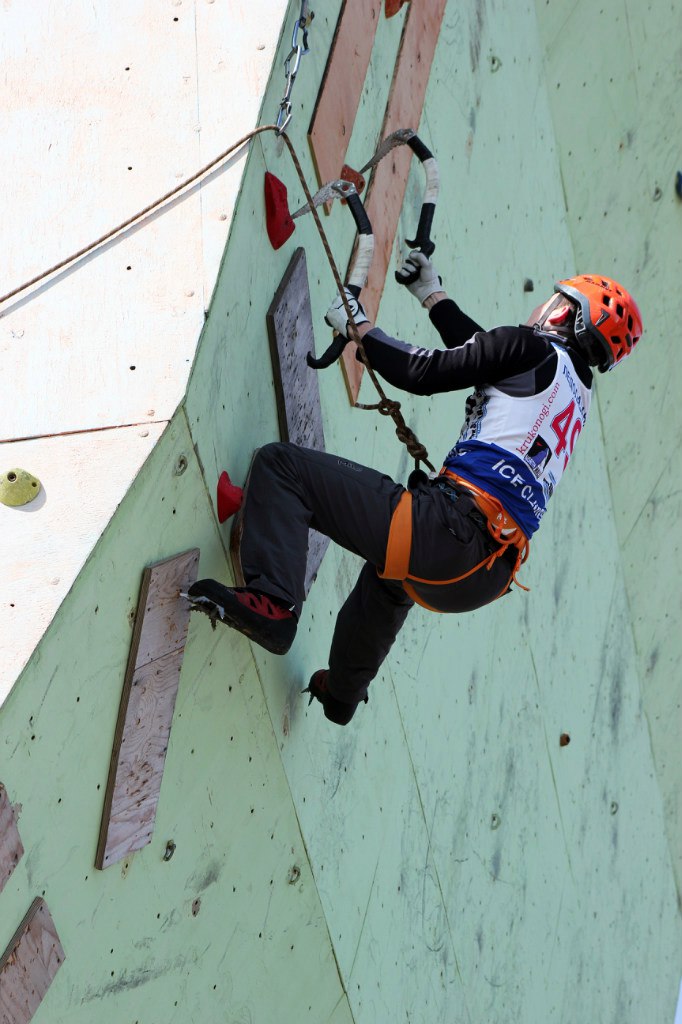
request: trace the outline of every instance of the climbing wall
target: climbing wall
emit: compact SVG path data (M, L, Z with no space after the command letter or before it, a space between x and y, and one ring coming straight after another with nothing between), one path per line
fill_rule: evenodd
M552 70L547 83L555 123L570 226L580 267L609 265L634 292L641 307L645 329L640 360L624 366L615 387L610 379L600 382L599 397L614 519L623 555L624 581L632 617L644 706L650 725L654 759L664 798L666 827L674 860L678 890L682 893L682 793L679 783L679 753L682 706L678 668L682 655L679 621L679 578L682 566L678 529L682 508L677 482L682 474L678 444L661 443L662 429L677 438L680 431L675 397L682 387L676 348L680 302L678 296L682 262L682 198L675 189L682 162L679 147L670 144L667 111L676 108L680 79L669 70L679 66L682 11L656 4L654 22L662 30L653 32L650 12L621 3L610 4L595 17L589 7L591 27L583 67L577 67L571 57L572 45L580 35L589 6L578 2L558 31L556 12L538 3L539 22ZM606 106L618 116L604 118L599 126L599 146L595 145L596 125L589 124L590 97L596 88L595 71L585 72L588 65L599 68ZM589 126L585 133L568 131L569 105L571 116Z
M600 383L599 406L543 526L521 580L531 587L471 616L446 619L416 608L350 728L337 729L300 695L313 669L326 664L333 620L360 567L357 558L329 545L310 590L294 647L279 660L202 616L191 616L172 702L129 701L141 648L135 637L152 608L139 589L155 565L198 550L197 574L231 582L230 524L217 522L214 487L223 468L241 485L256 447L280 436L287 421L283 367L296 345L273 351L273 332L297 249L305 250L309 314L318 355L331 340L322 318L335 289L312 218L297 219L294 234L275 252L264 229L263 177L267 169L287 185L292 210L305 201L288 152L272 134L252 143L228 211L230 238L202 291L198 318L172 306L194 325L178 350L164 338L165 357L191 370L184 400L155 423L120 424L107 452L138 446L113 486L104 457L92 461L92 495L109 483L101 509L82 487L62 506L64 466L78 463L78 436L40 441L63 461L45 459L43 503L12 537L22 552L29 534L39 539L46 509L54 536L80 524L81 557L27 660L6 683L0 718L0 966L28 948L26 912L39 910L47 942L36 1022L285 1021L373 1024L377 1021L563 1024L585 1021L673 1022L682 940L664 803L642 695L646 635L633 616L632 567L624 553L621 516L638 514L631 504L615 505L617 471L602 393L622 376ZM435 261L447 289L482 323L516 322L588 252L570 198L573 180L543 54L563 53L559 28L571 24L572 4L538 17L532 4L511 10L451 2L444 6L433 49L418 130L440 161L442 191L434 223ZM364 2L374 19L342 159L357 169L373 154L396 94L395 72L421 6ZM423 170L414 159L390 172L403 198L392 237L393 191L367 183L377 229L384 232L385 271L376 292L377 319L385 330L423 345L436 344L425 312L392 282L405 237L413 237L423 194ZM327 450L359 459L404 480L411 466L386 419L351 407L345 371L336 365L318 375L320 429ZM106 871L96 867L109 780L120 776L135 819L137 776L119 756L126 730L157 723L153 827ZM318 5L292 93L291 138L312 188L321 169L310 136L331 75L329 62L352 3ZM228 10L228 0L206 6L182 0L162 12L212 58L202 68L207 124L256 79L273 8L253 13L251 71L221 90L226 68L203 19ZM404 415L439 461L462 422L463 396L402 398ZM106 338L125 331L134 315L153 334L141 300L114 302L109 281L78 296L93 321L104 317ZM168 253L212 252L221 223L206 191L196 191L205 227L188 242L178 221L149 257L156 266ZM300 4L279 10L270 82L262 91L261 124L274 120L285 84L283 69ZM337 202L322 219L342 274L350 259L356 235L350 212ZM148 51L150 69L191 66L169 44ZM0 971L0 1008L22 998L15 977ZM147 125L145 152L149 166L160 167L167 152ZM113 34L121 49L138 31L132 11ZM640 395L625 384L621 400L643 418ZM98 178L84 178L88 204L97 205ZM370 380L358 380L360 401L374 401ZM651 25L665 25L664 11L651 10ZM219 142L232 142L228 116ZM148 665L167 656L150 647Z

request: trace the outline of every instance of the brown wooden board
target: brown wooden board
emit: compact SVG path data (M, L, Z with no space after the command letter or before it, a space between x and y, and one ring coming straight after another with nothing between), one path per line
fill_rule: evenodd
M350 140L369 64L381 8L380 0L345 0L337 24L335 34L313 113L308 135L312 154L320 184L339 178Z
M407 12L399 51L381 133L382 140L397 129L408 128L418 131L434 53L447 0L430 0L430 3L410 4ZM374 232L375 250L366 285L362 292L361 301L369 319L375 322L389 266L408 179L412 151L407 145L395 149L374 168L365 205ZM356 346L350 343L343 352L343 367L350 399L356 403L364 368L355 357Z
M189 623L190 605L178 596L197 579L199 549L193 549L144 569L137 613L115 734L95 865L102 870L149 843L152 836Z
M10 801L5 787L0 782L0 892L1 892L22 856L24 852L23 846L16 823L17 814Z
M33 1017L65 957L55 926L45 901L41 898L36 898L0 960L0 1024L27 1024Z
M323 451L325 447L318 377L317 372L307 365L306 354L315 351L315 345L305 251L299 247L294 253L266 315L271 352L281 440ZM305 587L307 595L329 544L329 538L310 530ZM325 343L331 340L331 330Z

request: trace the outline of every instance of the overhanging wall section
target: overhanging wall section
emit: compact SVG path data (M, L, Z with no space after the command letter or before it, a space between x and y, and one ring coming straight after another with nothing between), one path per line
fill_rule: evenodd
M521 578L533 588L472 616L444 619L416 609L350 729L334 733L318 713L301 709L297 689L326 660L334 615L354 582L358 561L330 546L304 612L295 646L285 660L254 653L355 1019L397 1019L408 1011L440 1018L561 1021L581 979L578 1016L621 1017L636 1024L650 1012L664 1020L672 1014L678 985L676 958L681 942L661 803L653 772L614 524L599 418L594 414ZM448 290L484 325L520 321L575 265L533 8L506 13L480 4L447 8L419 131L440 160L443 190L435 222L436 264ZM274 171L288 185L292 209L298 205L298 185L287 156L266 137L254 148L230 245L187 399L188 418L209 482L225 464L240 483L254 448L278 436L263 317L296 245L306 249L318 353L330 340L322 319L334 289L311 219L298 221L295 234L276 254L257 233L264 170ZM326 447L406 478L409 463L387 423L349 408L339 367L319 375ZM381 23L347 158L359 167L373 149L398 41L390 23ZM400 395L407 418L438 460L456 438L463 413L463 395L414 400ZM385 330L423 345L436 344L424 313L389 280L401 257L397 240L378 319ZM311 82L291 131L310 181L315 177L303 141L324 63L316 54L301 70ZM341 268L353 244L351 219L338 205L324 222ZM412 167L400 227L401 238L414 234L423 186L420 167ZM333 33L333 18L314 40L324 55ZM596 524L585 530L586 507L592 507ZM372 399L365 379L361 401Z

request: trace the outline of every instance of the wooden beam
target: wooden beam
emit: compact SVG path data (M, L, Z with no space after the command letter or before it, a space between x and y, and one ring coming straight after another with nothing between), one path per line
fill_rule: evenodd
M381 0L344 0L311 121L308 137L318 178L320 184L339 178L351 136L369 64L380 13Z
M434 53L447 0L430 0L430 3L410 4L407 12L380 139L401 128L411 128L418 131ZM371 178L365 205L374 231L375 249L367 284L362 292L361 301L370 320L376 320L387 272L390 266L393 248L406 188L412 152L406 145L394 150L376 166ZM343 354L344 373L351 403L356 403L364 368L355 358L356 346L349 343Z
M24 853L24 848L17 827L18 811L11 804L5 787L0 782L0 893Z
M190 617L190 605L178 596L197 579L199 550L193 549L144 569L134 629L115 734L95 865L101 870L148 844L152 836Z
M281 439L324 452L325 446L318 374L306 364L306 353L315 351L315 344L305 250L299 247L294 253L267 312L266 321L270 343ZM306 571L305 592L309 592L328 546L330 539L311 529L309 533L308 556Z
M65 954L46 903L42 898L36 898L0 960L0 1024L27 1024L34 1016L52 981L65 959Z

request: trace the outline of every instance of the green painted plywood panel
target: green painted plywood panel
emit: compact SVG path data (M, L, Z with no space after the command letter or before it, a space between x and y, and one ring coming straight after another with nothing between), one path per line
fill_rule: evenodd
M680 163L679 71L681 56L682 10L662 0L639 6L612 0L597 9L583 2L570 6L537 4L539 24L547 56L547 85L556 127L567 206L567 222L573 238L577 266L611 273L633 291L643 313L644 333L640 351L613 376L599 380L599 394L614 519L622 549L623 572L635 642L636 655L678 883L682 887L682 809L677 765L681 730L679 666L682 653L679 628L682 557L676 535L682 508L678 483L681 471L679 446L666 440L680 434L675 399L682 386L675 350L680 311L679 284L682 267L682 206L673 189Z
M358 1021L412 1014L417 1019L570 1020L575 980L585 978L583 1016L592 1001L604 1020L617 1012L636 1023L650 1007L664 1019L672 1000L675 955L680 943L660 801L652 769L625 609L597 408L521 577L534 591L463 619L442 619L416 610L350 729L340 734L320 717L318 708L302 709L299 694L313 669L325 664L333 619L360 566L354 558L331 548L303 613L296 645L283 662L254 651L344 981ZM559 278L573 272L574 259L533 4L506 13L483 4L448 10L437 52L420 132L439 157L443 189L435 223L436 263L453 295L485 324L523 319ZM319 376L327 446L405 477L409 463L384 424L350 409L334 369ZM222 439L226 449L254 435L248 404L224 378L233 407L231 426L197 415L206 376L226 355L213 345L197 363L187 404L201 453ZM451 446L463 415L462 396L421 399L400 396L409 420L437 458ZM387 330L425 345L437 343L423 311L389 281L378 319ZM276 159L266 139L252 179L245 180L243 218L235 219L233 269L252 235L262 173ZM267 306L289 254L264 250L258 274L248 278L254 308ZM244 376L261 406L254 427L260 444L276 435L269 382L257 374L253 351ZM350 163L361 163L376 127L378 107L368 88L363 95L349 150ZM412 167L401 225L404 236L413 233L421 200L421 170ZM313 321L318 331L332 288L324 262L311 278ZM336 252L349 251L352 228L336 210L325 222ZM310 223L298 222L295 243L305 245L311 267L322 251ZM392 43L379 27L372 83L392 60ZM260 322L251 311L242 324L257 352L266 349ZM639 898L652 908L634 945L627 922L636 920ZM623 751L607 740L617 705ZM608 641L616 623L629 635L614 651ZM215 300L228 301L230 273ZM628 751L635 752L643 771L628 767ZM621 983L622 962L632 971L632 983ZM643 984L642 977L666 978L669 984ZM648 822L645 841L635 830L639 820ZM533 279L536 294L523 292L525 278ZM284 153L279 172L291 185ZM361 400L372 400L371 388L365 380ZM559 747L562 731L570 732L571 744Z
M197 1014L204 1020L266 1019L277 1004L284 1019L351 1020L337 1005L343 996L333 952L248 643L228 630L212 632L207 619L192 617L152 843L108 872L96 872L93 864L109 754L129 645L141 566L196 543L201 549L201 572L226 573L225 555L182 412L166 432L94 553L2 713L2 774L23 808L22 831L28 851L2 894L0 945L9 939L33 890L44 891L59 919L60 937L70 956L46 996L50 1021L123 1020L181 1020ZM181 455L188 465L180 477L173 472ZM171 860L163 860L168 840L176 846Z

